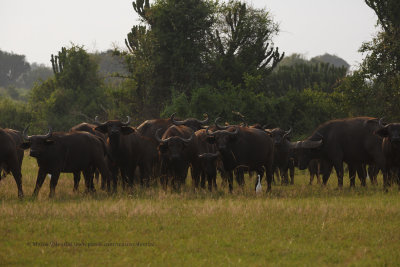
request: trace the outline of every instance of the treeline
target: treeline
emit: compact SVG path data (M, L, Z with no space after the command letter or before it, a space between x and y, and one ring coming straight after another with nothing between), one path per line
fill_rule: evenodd
M120 118L130 115L137 125L147 118L166 117L175 111L180 116L202 118L205 111L213 118L219 116L232 123L242 122L240 118L231 111L237 111L244 115L247 122L266 124L271 127L292 128L296 137L307 135L319 124L330 119L359 115L384 116L388 120L399 120L399 68L396 60L399 56L399 28L390 12L398 12L396 1L383 1L385 5L392 3L392 8L381 9L381 1L366 1L383 19L378 20L383 29L371 42L363 44L360 50L368 55L358 70L348 73L348 63L338 57L326 54L308 60L299 55L284 56L277 46L273 46L273 39L279 31L269 12L235 0L224 3L200 0L162 0L151 4L146 0L135 0L132 8L141 18L141 23L132 27L125 40L126 48L93 55L80 46L66 47L51 57L53 75L35 84L24 102L3 98L0 102L0 126L21 129L30 122L33 131L45 131L48 125L58 130L67 130L73 125L99 116L102 120Z

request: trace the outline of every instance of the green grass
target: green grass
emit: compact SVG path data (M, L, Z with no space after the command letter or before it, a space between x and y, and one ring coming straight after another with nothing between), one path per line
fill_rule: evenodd
M318 185L308 186L308 176L301 172L296 173L295 186L273 186L271 194L254 195L253 188L254 178L247 178L244 191L235 186L234 194L228 194L226 188L220 188L218 192L209 193L205 191L194 192L189 184L180 194L162 191L156 188L145 191L138 189L130 193L119 193L111 198L99 190L94 196L72 193L73 180L70 175L62 175L56 190L56 198L48 200L49 178L44 184L37 200L29 198L35 185L37 168L36 162L27 156L23 165L23 184L26 198L18 201L15 183L11 175L0 182L0 265L110 265L124 266L128 265L175 266L186 265L299 266L330 266L334 265L367 266L400 265L400 195L396 187L390 188L388 193L384 193L381 184L377 187L369 185L365 188L348 189L349 181L345 178L345 189L336 190L337 179L335 175L331 177L328 186L324 188ZM118 246L114 243L130 243L129 246ZM83 182L79 187L83 193Z

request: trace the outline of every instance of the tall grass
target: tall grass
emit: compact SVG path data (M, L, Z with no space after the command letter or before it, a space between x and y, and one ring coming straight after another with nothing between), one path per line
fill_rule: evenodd
M367 265L371 266L398 265L400 261L400 207L398 190L394 187L384 194L381 186L349 189L348 177L342 190L336 190L337 178L332 176L327 187L316 185L308 186L308 176L303 172L296 172L294 186L273 186L271 194L256 195L253 190L255 179L247 177L245 189L241 189L236 185L233 194L228 194L226 187L212 193L200 190L194 192L188 179L186 188L180 193L165 192L158 188L143 190L138 188L129 193L121 192L112 197L99 190L93 195L83 194L83 182L80 187L81 193L72 193L73 179L71 175L61 175L54 199L48 199L49 178L44 184L37 200L30 199L36 180L37 165L33 159L26 157L23 164L23 184L26 198L18 201L15 183L11 175L0 182L0 265L146 265L239 265L274 266L301 265L310 266L333 265Z

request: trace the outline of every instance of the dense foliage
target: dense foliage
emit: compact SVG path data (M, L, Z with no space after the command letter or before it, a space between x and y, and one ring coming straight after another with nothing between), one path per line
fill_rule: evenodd
M35 130L42 131L50 125L59 130L66 130L74 124L84 121L90 122L97 114L102 119L122 118L129 114L137 125L147 118L166 117L176 111L180 117L202 117L206 111L212 119L218 116L231 123L241 122L240 118L231 111L237 111L244 115L247 122L265 124L271 127L293 128L295 137L307 135L319 124L329 119L359 115L384 116L388 120L400 120L400 41L399 3L394 0L366 0L366 4L372 8L378 16L379 33L370 41L362 44L360 50L366 57L357 70L350 73L348 64L339 57L327 54L308 60L297 54L285 57L272 40L280 31L267 9L257 9L248 4L235 0L220 2L209 0L161 0L151 3L147 0L134 0L132 9L141 17L141 23L133 26L125 39L126 49L90 54L81 46L72 45L51 58L53 70L41 65L27 63L24 56L1 52L0 81L0 126L22 129L30 122Z

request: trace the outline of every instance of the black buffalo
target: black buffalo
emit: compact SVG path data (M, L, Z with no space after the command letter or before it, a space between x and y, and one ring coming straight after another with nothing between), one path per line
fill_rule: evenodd
M271 190L273 157L274 149L272 140L267 133L259 129L237 126L225 126L223 127L216 124L218 130L211 132L210 133L208 128L206 131L208 135L208 142L215 143L222 159L224 168L228 173L229 190L232 191L233 187L233 180L232 171L237 168L245 166L250 171L256 171L261 178L262 179L265 167L268 187L267 186L267 191Z
M92 134L97 136L105 141L106 141L106 136L102 133L100 131L96 131L95 129L99 124L97 121L97 115L93 124L84 122L79 124L72 127L71 126L70 132L77 131L81 131L88 132ZM78 189L80 178L80 173L74 173L74 191L77 191ZM101 182L101 189L105 189L105 181L104 177L102 177ZM98 183L99 178L99 174L98 170L95 170L95 178ZM94 188L94 186L92 183L91 187Z
M291 133L292 129L285 131L280 128L276 128L272 129L268 129L264 130L271 136L274 144L274 154L273 167L274 171L280 170L279 171L281 178L282 184L289 184L288 174L288 170L290 169L291 179L290 183L294 185L294 166L293 162L291 158L291 150L292 146L290 140L289 142L288 135Z
M194 131L196 131L203 128L208 121L208 114L206 119L201 121L193 118L189 118L182 121L175 119L175 112L170 118L166 119L159 119L147 120L137 127L137 131L142 135L153 139L157 141L156 136L156 131L158 131L159 136L163 135L166 130L171 126L174 125L178 126L183 125L189 127Z
M160 130L157 131L155 137L158 140L159 144L158 150L162 161L162 170L161 183L166 190L168 182L168 177L172 175L172 185L175 190L179 190L181 185L185 183L186 178L189 166L191 165L192 177L196 189L199 184L200 170L199 166L198 151L196 144L197 137L192 129L184 125L178 126L173 125L165 131L161 138L159 136Z
M384 178L384 187L389 186L390 182L388 178L390 175L390 171L394 171L396 179L398 183L400 190L399 175L398 173L400 168L400 123L391 123L384 126L381 119L379 122L380 129L376 130L376 134L383 138L382 147L385 159Z
M312 185L313 180L315 175L317 179L317 184L319 184L321 183L320 178L320 163L318 159L314 159L309 162L308 168L310 176L309 185Z
M196 136L196 145L198 150L200 162L201 172L201 187L205 189L205 181L207 180L208 184L208 188L211 192L213 186L216 190L217 188L216 181L217 165L223 165L218 159L219 154L215 144L210 144L207 140L208 136L205 130L202 129L195 132Z
M94 129L108 135L107 142L110 156L113 187L114 193L117 189L117 175L119 170L123 180L123 185L128 184L131 188L134 182L135 170L138 166L140 171L140 184L148 186L149 181L149 177L151 173L152 167L157 160L158 156L157 151L157 143L152 139L137 133L136 129L129 126L130 120L128 116L128 121L124 123L118 120L112 120L102 123Z
M5 174L11 172L14 178L17 185L18 191L18 195L21 199L23 197L22 180L21 168L23 157L23 150L20 146L23 140L21 135L18 131L10 129L0 129L0 172L2 168Z
M103 140L87 132L54 132L50 129L47 135L40 135L26 136L26 131L24 131L25 142L20 146L25 149L30 148L30 156L35 157L39 167L36 184L33 194L34 198L37 196L47 174L51 174L50 187L50 197L54 196L60 173L78 173L82 171L84 175L87 191L92 190L91 186L94 170L98 169L102 175L108 179L109 173L105 156L107 153L106 146Z
M321 159L321 170L323 174L323 184L326 184L333 167L335 168L338 178L338 186L343 187L343 162L347 163L350 169L355 170L360 169L363 164L375 164L379 167L383 167L385 162L381 147L382 143L382 138L373 133L379 128L378 122L376 118L366 117L357 117L353 118L341 119L329 121L319 126L310 137L303 141L299 141L293 145L295 149L299 163L299 169L306 169L311 159ZM354 186L355 182L353 175L349 185ZM361 181L365 181L365 177L361 177ZM364 171L359 174L365 175Z

